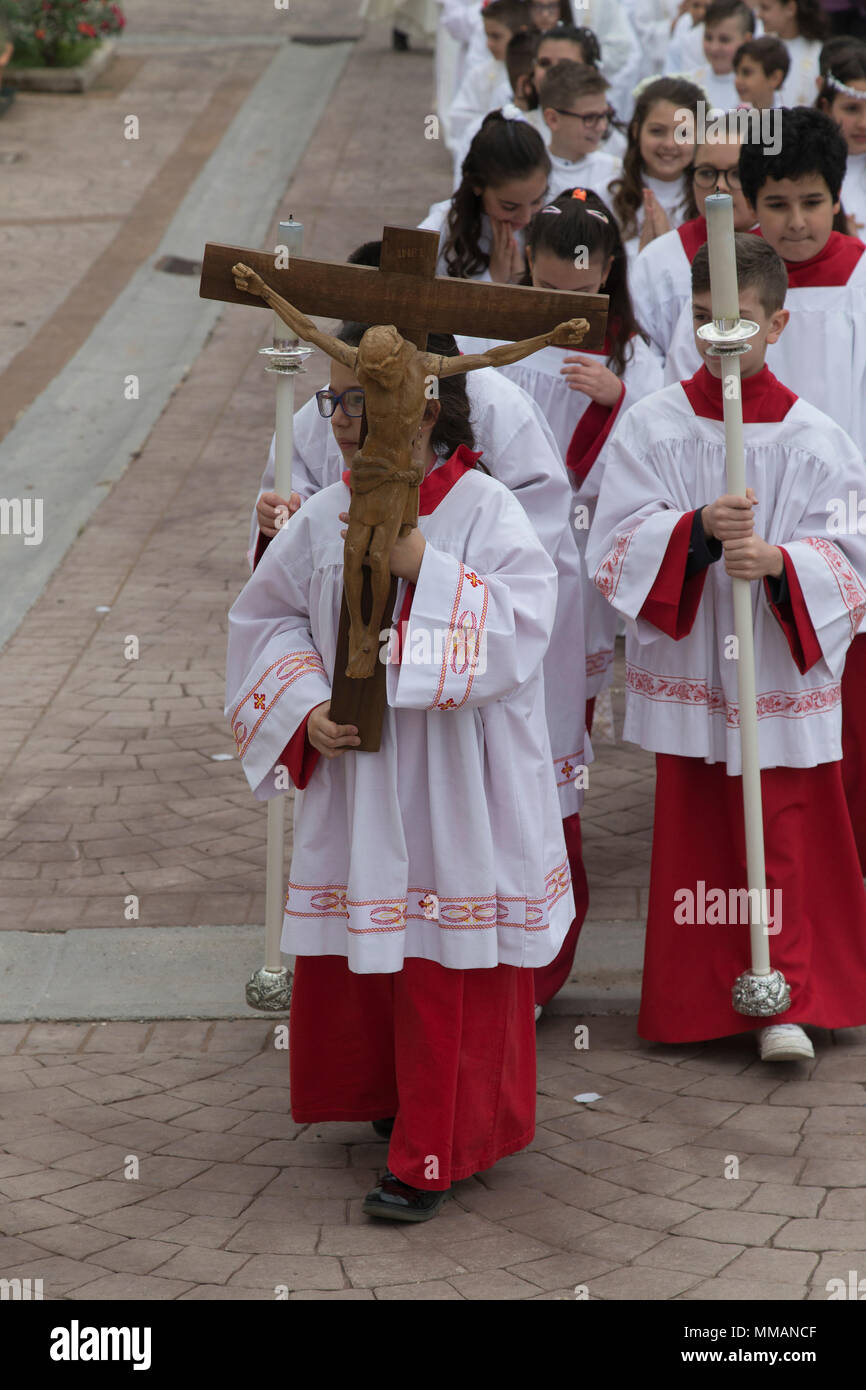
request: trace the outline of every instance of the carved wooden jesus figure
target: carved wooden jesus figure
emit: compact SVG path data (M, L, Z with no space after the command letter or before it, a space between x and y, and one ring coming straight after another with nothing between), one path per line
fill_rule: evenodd
M444 357L421 350L402 337L394 326L370 326L356 349L317 329L313 322L270 288L258 273L240 262L231 268L237 289L260 296L296 334L354 373L365 392L367 436L351 463L351 501L345 547L344 583L350 619L348 677L367 678L375 671L379 647L379 633L391 583L389 558L396 539L407 535L418 523L418 488L423 472L412 459L412 443L424 415L429 381L459 373L514 363L546 346L577 347L590 327L585 319L571 319L548 333L471 356ZM372 606L369 622L362 620L362 567L366 560L371 570Z

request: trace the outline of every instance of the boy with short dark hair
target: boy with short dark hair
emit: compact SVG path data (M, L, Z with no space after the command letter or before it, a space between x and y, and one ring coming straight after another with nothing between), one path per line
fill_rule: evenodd
M787 48L781 40L771 35L765 35L760 38L753 38L740 45L735 54L733 62L736 91L741 102L759 110L770 109L782 105L778 92L788 73L790 62Z
M657 781L650 894L639 1033L659 1042L692 1042L758 1029L761 1060L792 1060L815 1055L801 1023L836 1029L866 1023L866 899L840 775L841 740L840 681L849 643L866 616L866 535L835 533L828 517L828 502L864 486L866 464L851 439L830 419L782 385L765 364L766 349L784 334L785 266L766 240L742 233L736 237L740 314L760 326L742 363L743 432L748 496L728 495L720 362L697 340L702 366L689 378L635 403L608 444L608 461L587 549L587 564L599 589L627 620L625 737L656 753ZM792 1008L774 1021L742 1018L730 1004L733 982L750 964L750 942L743 821L736 650L730 647L734 626L731 578L759 581L752 588L757 699L772 965L783 972L791 989ZM707 247L692 261L693 329L712 319Z
M543 119L550 132L549 154L552 165L548 191L549 199L553 200L567 188L581 187L591 189L603 200L609 199L608 184L621 175L622 165L619 159L600 148L610 122L610 109L607 96L609 84L604 76L593 67L563 59L552 67L541 82L538 94Z
M504 59L508 43L513 35L531 26L527 0L490 0L483 8L482 18L486 37L487 53L481 61L467 65L448 113L449 137L455 149L467 147L466 134L480 125L485 115L510 99L510 86Z

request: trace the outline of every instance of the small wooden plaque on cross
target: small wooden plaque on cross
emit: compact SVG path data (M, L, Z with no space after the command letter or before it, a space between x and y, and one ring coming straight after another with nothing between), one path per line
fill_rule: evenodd
M392 324L406 341L424 351L429 333L448 333L513 342L546 334L567 321L581 319L589 326L578 340L581 350L599 350L604 344L608 300L606 295L584 295L435 276L440 241L436 233L411 228L385 227L379 269L294 257L287 267L276 269L274 254L209 243L205 249L200 290L201 297L268 307L261 297L238 288L232 268L240 262L263 279L268 287L301 313L368 324ZM345 592L329 716L337 723L358 725L362 751L375 751L379 747L386 697L384 664L377 661L373 674L360 680L345 674L350 632ZM391 626L396 579L380 623L383 628ZM370 596L367 583L362 601L367 622Z

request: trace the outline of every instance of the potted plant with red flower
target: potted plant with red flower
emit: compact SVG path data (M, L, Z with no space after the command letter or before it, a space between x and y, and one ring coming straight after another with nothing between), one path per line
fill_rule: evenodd
M126 22L120 6L111 0L0 0L0 27L5 28L15 48L8 69L9 78L16 86L56 90L82 90L90 82L59 79L59 69L95 76L110 55L114 38L122 32ZM58 75L53 80L41 81L35 75L40 70Z

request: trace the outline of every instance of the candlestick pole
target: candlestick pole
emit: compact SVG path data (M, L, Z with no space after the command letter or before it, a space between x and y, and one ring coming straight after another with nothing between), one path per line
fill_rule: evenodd
M285 796L279 793L267 802L267 837L265 951L264 965L253 973L246 985L246 1001L251 1007L268 1012L284 1012L289 1006L291 991L290 976L282 963L280 946L286 890L284 867L285 821ZM300 344L286 324L274 313L273 346L259 350L267 361L266 371L275 375L276 388L275 457L274 490L279 497L289 500L291 493L295 378L305 370L303 363L313 350ZM290 255L302 251L303 226L293 220L281 222L279 255L284 246ZM286 777L285 769L276 767L273 775Z
M770 959L758 728L751 581L734 578L732 582L736 644L743 797L750 917L751 969L741 974L732 988L733 1009L747 1016L766 1017L782 1013L791 1006L790 990L781 972L771 967ZM730 495L746 496L740 356L751 349L749 340L760 330L757 324L740 318L733 220L733 201L730 195L718 193L708 198L706 204L713 322L697 331L707 344L709 354L722 359L722 389L726 450L727 491Z

